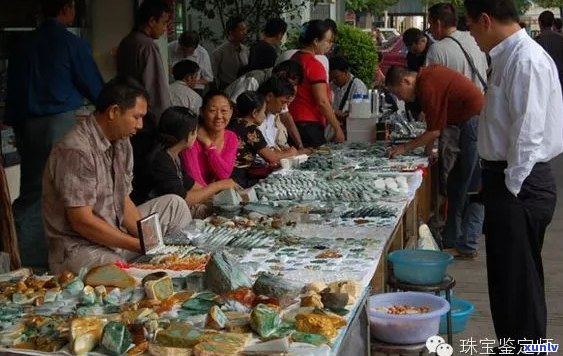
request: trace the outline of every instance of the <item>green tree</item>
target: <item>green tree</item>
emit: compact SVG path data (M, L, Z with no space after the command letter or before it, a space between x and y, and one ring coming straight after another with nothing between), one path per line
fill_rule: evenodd
M533 2L537 5L544 8L550 8L563 7L563 0L534 0Z
M350 64L352 73L363 81L369 88L373 83L375 68L377 64L377 56L375 44L371 35L353 26L345 24L338 24L338 34L335 40L335 45L339 46L340 50L339 52L347 58Z
M386 9L398 3L400 0L346 0L346 9L357 12L368 12L375 15L379 15L383 14Z
M300 18L300 11L310 2L315 5L316 0L301 0L297 1L291 0L189 0L186 11L196 10L202 13L205 17L200 17L198 25L201 37L216 43L222 39L225 32L226 23L229 17L234 16L242 16L246 21L251 37L258 39L261 30L268 19L285 15L291 20ZM218 34L213 32L207 24L209 20L213 20L218 19L222 27L222 33Z
M460 13L464 13L463 0L449 0L451 1L443 0L420 0L423 4L429 7L438 3L449 2L455 5L456 9ZM524 14L528 10L532 3L528 0L515 0L516 5L520 13L520 14ZM557 2L561 3L563 0L542 0L549 2ZM533 2L537 3L540 1L535 1Z

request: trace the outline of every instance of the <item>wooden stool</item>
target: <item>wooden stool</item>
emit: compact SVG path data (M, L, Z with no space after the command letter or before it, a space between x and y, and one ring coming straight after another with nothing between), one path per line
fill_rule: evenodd
M424 355L427 349L425 343L418 344L404 345L389 344L373 339L371 341L371 352L374 353L376 352L385 354L386 355L394 355L413 354Z
M441 283L433 285L418 285L402 282L396 279L394 275L390 273L387 283L392 291L404 291L427 292L432 292L439 296L441 291L445 291L446 300L450 303L450 308L447 314L447 330L448 344L453 345L451 314L451 289L455 286L456 282L454 278L449 275L445 276Z

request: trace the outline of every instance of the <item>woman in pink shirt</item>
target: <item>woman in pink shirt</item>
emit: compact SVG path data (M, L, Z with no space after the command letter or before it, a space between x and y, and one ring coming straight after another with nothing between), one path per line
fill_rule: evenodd
M181 153L183 167L186 172L194 181L203 186L205 186L213 182L230 178L234 167L238 146L238 139L236 134L226 129L233 113L233 108L228 98L224 93L217 91L211 91L204 97L201 109L200 122L197 134L197 141L192 147L185 150Z

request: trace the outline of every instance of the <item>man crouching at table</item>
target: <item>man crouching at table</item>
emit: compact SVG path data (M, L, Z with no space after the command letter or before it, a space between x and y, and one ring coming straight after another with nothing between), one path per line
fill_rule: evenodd
M163 234L181 229L191 221L190 210L182 198L172 195L165 195L136 207L129 197L131 190L133 156L129 138L142 128L143 118L147 111L148 94L143 87L130 78L116 78L105 85L99 96L95 112L89 117L76 125L52 150L46 165L43 180L43 209L45 228L49 249L49 265L52 273L58 274L66 270L78 273L81 267L91 267L111 262L129 260L137 256L141 251L136 224L139 219L155 212L159 213Z

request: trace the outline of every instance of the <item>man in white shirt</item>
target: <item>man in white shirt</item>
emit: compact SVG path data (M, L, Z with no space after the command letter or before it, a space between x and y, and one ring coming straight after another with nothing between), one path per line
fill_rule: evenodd
M353 75L350 71L350 66L346 58L342 56L336 56L329 59L331 89L334 95L332 104L336 117L345 128L345 123L349 113L349 103L355 94L363 95L368 94L368 90L365 84L358 78Z
M257 91L265 97L266 105L266 117L264 121L259 127L264 136L269 147L285 151L292 150L296 155L298 151L288 145L288 134L287 130L281 121L279 115L285 111L287 111L287 107L292 100L295 93L295 89L293 85L288 79L280 77L273 76L259 86Z
M224 93L228 96L230 100L236 103L239 95L246 91L256 91L260 85L270 77L272 73L272 67L267 69L263 69L253 70L246 73L238 78L226 88L225 87Z
M202 93L208 83L212 82L214 78L210 57L208 51L199 44L200 41L198 33L194 31L187 31L181 34L178 40L170 42L168 46L170 68L180 61L186 59L196 62L199 66L200 69L195 87L195 90Z
M463 160L459 146L464 142L475 142L477 138L478 118L474 117L475 123L469 126L466 130L462 130L457 126L447 126L439 139L440 187L442 192L447 192L447 216L443 241L444 249L456 257L473 259L477 256L478 242L482 234L482 228L484 216L484 208L481 203L472 199L471 194L475 192L473 187L481 186L477 152L474 150ZM429 8L428 12L430 29L433 38L437 40L428 50L426 60L426 65L439 64L461 73L471 80L477 87L483 91L485 87L487 64L486 55L482 52L469 32L457 30L457 16L454 6L449 3L439 3ZM467 188L451 189L446 182L452 182L453 186L466 187L468 181L472 182ZM454 182L450 177L457 177Z
M563 151L563 106L557 68L549 54L518 25L518 13L513 0L465 0L468 25L480 48L491 56L491 65L484 107L480 120L478 143L479 154L482 159L483 181L482 195L485 206L485 225L488 284L491 309L496 335L500 339L539 341L546 338L546 323L547 315L544 288L544 280L541 253L545 231L551 221L556 201L556 188L549 161ZM520 353L517 346L513 354Z
M202 97L196 92L193 89L198 81L199 65L191 60L184 60L175 64L172 71L175 81L170 86L171 102L173 106L181 106L189 108L195 113L199 113L202 103Z

